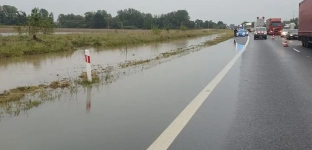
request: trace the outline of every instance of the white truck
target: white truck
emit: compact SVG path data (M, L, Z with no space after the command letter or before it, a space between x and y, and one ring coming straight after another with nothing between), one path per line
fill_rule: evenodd
M285 27L284 25L283 29L287 29L287 30L291 29L295 29L296 24L294 23L288 23L290 24L285 24Z
M254 28L259 27L265 27L265 17L259 18L261 17L257 17L257 19L255 23L254 24Z
M244 28L250 32L251 32L251 31L253 27L252 28L252 23L251 22L249 23L245 23L244 27L246 27Z
M294 23L290 23L289 25L289 29L295 29L296 24Z

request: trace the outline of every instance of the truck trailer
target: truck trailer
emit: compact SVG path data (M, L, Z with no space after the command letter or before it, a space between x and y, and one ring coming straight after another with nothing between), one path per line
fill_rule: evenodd
M312 48L312 0L303 0L303 1L299 3L299 15L298 36L298 40L302 42L302 45L303 47Z
M253 27L252 28L252 23L250 21L249 23L245 23L245 26L244 24L246 31L247 29L250 33L251 31Z
M257 17L257 19L254 24L254 28L259 27L264 27L265 25L265 19L264 21L265 17L259 18L261 17Z
M284 26L282 22L281 18L269 18L268 20L267 18L266 25L267 33L270 35L281 35L282 29L283 31L283 26Z

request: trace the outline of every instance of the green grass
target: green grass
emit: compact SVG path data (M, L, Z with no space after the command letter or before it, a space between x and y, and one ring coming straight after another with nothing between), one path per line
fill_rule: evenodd
M213 40L207 41L204 43L204 45L211 46L215 45L222 42L232 38L234 37L233 32L232 30L228 30L230 31L226 31L223 35L221 35Z
M21 56L60 52L73 51L79 48L90 47L104 48L105 49L109 48L113 48L125 46L132 46L155 42L164 42L174 40L197 37L202 36L216 34L227 31L225 30L192 30L182 31L178 30L164 31L158 34L153 34L153 32L149 30L145 31L121 32L108 32L88 34L89 33L79 34L55 35L38 35L38 38L42 40L42 42L34 41L31 37L27 36L6 36L0 37L0 58L7 57L17 57Z

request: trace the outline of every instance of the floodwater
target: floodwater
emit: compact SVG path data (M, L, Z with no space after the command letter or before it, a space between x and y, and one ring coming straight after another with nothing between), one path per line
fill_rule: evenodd
M14 88L18 86L23 86L45 84L64 78L75 78L79 76L79 74L85 70L84 50L82 49L74 52L68 53L49 54L32 56L17 58L0 59L0 93L6 90ZM124 47L119 49L104 50L100 50L90 49L91 55L91 64L93 65L93 69L98 66L105 67L110 66L114 66L119 63L131 60L142 60L150 59L155 57L161 53L166 52L180 48L186 48L192 45L196 45L200 44L205 41L214 39L217 35L209 36L185 40L171 42L159 44L154 44L144 45L137 47L128 48Z
M13 36L18 35L18 33L0 33L0 36ZM71 34L74 32L54 32L56 33L52 33L55 34ZM84 32L75 32L75 34L79 34ZM26 33L21 34L24 35L26 35Z
M23 149L24 150L43 150L65 149L70 150L103 149L115 150L119 149L135 149L139 150L147 148L185 107L216 75L235 55L238 51L236 49L232 39L214 46L206 47L199 51L140 72L123 78L108 86L103 86L84 89L79 89L75 96L71 98L66 93L57 101L45 103L36 108L30 110L15 117L5 117L0 120L0 149L11 150ZM11 76L22 78L26 77L30 81L35 81L36 77L45 76L51 72L65 73L67 68L72 69L68 72L75 70L71 68L84 66L82 51L73 54L52 56L35 61L22 61L12 62L1 68L7 72L16 72L19 68L19 75L5 73ZM153 46L145 46L128 51L130 55L127 59L138 59L168 50L198 43L205 40L209 37L190 40L161 44L156 48ZM119 51L114 50L98 52L92 51L93 61L102 64L107 64L125 60L127 56L122 56ZM9 83L2 76L0 81ZM20 80L13 83L19 84ZM32 78L36 73L40 74ZM136 54L133 58L131 54ZM146 53L141 54L142 50ZM65 62L70 64L65 65Z

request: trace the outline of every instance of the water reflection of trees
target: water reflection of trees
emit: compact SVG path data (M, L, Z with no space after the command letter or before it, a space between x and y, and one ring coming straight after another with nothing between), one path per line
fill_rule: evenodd
M48 59L54 61L59 59L73 57L71 56L75 53L72 51L71 52L53 53L38 55L29 56L21 57L5 58L1 58L0 61L0 67L4 67L6 68L11 65L14 64L30 64L34 66L34 68L38 68L37 69L41 67L42 62Z

